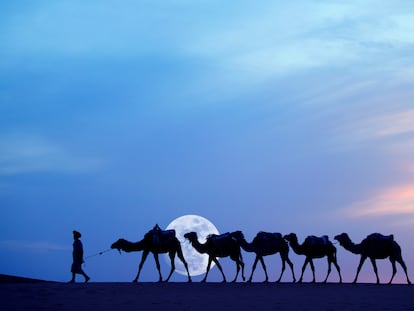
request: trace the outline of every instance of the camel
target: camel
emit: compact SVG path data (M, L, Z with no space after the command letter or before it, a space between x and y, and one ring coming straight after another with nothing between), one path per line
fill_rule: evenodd
M226 278L223 271L222 267L217 258L218 257L229 257L236 262L236 267L237 271L234 279L232 282L236 282L241 266L243 280L245 280L244 271L244 261L243 263L240 247L236 239L233 238L230 233L218 235L213 234L208 236L206 242L203 244L198 241L198 237L196 232L189 232L183 235L190 242L197 252L204 254L209 254L208 263L205 276L201 282L206 282L206 281L212 262L216 264L221 273L223 278L222 282L226 282Z
M307 265L309 263L312 269L313 279L312 283L315 283L315 271L313 261L314 258L322 258L327 256L328 262L328 271L325 279L322 283L326 283L331 271L331 264L334 264L338 272L340 280L339 282L342 283L342 278L339 265L338 266L336 255L336 249L334 245L329 240L328 236L319 237L313 236L308 236L302 245L298 245L298 240L296 234L292 233L284 236L296 254L301 255L305 255L306 257L302 270L301 276L298 283L301 283L303 279L303 275Z
M260 261L262 266L265 273L265 281L263 282L268 282L268 276L266 266L263 257L274 254L279 253L282 261L282 270L279 279L275 282L280 282L282 277L285 270L286 262L288 263L292 272L293 282L297 281L296 280L294 273L293 265L291 261L288 256L289 251L289 247L287 242L285 241L280 233L259 232L250 244L245 239L243 233L240 231L236 231L232 233L232 236L236 238L243 250L247 252L254 252L256 255L256 257L252 267L252 271L250 276L247 282L251 282L258 262Z
M175 230L162 231L157 224L153 229L147 232L142 240L137 242L130 242L121 238L111 245L111 249L118 249L119 253L122 250L126 252L143 251L141 260L139 266L138 272L133 282L137 282L141 272L142 268L147 257L150 252L153 254L159 274L159 282L163 281L160 269L158 254L168 253L171 261L171 269L169 274L165 281L168 282L175 269L175 254L182 261L187 272L188 278L188 282L191 282L191 277L189 273L187 262L185 261L179 240L175 237Z
M401 254L401 248L397 242L394 239L393 235L385 236L378 233L373 233L367 236L359 245L352 242L347 233L343 233L334 237L340 244L344 248L352 253L361 255L360 262L358 266L356 275L353 283L356 283L363 264L368 257L370 259L376 276L376 283L380 284L376 262L376 259L382 259L389 258L392 265L392 276L388 284L391 284L396 272L396 261L400 264L404 271L407 279L407 284L412 284L408 277L407 268Z

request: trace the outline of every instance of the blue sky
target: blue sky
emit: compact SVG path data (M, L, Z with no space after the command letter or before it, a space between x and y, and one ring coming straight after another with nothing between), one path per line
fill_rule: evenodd
M136 241L157 222L164 227L181 215L198 214L211 220L220 231L243 230L249 241L259 231L296 232L302 241L309 234L332 236L346 230L356 242L372 232L393 233L400 244L411 276L414 253L410 245L414 220L414 60L414 4L409 1L303 1L238 1L237 5L220 1L64 1L20 1L0 4L0 251L1 273L64 281L70 278L72 229L82 231L86 255L104 250L120 236ZM112 252L89 260L85 268L94 281L127 281L133 279L140 254L119 255ZM346 281L352 281L359 258L338 247L338 257ZM150 258L143 271L142 280L157 280L155 269ZM281 266L278 258L268 258L269 269L275 279ZM373 281L372 270L368 263L361 273L361 280ZM304 258L290 252L298 275ZM380 263L384 282L390 276L389 262ZM326 263L320 260L317 265L319 280L325 275ZM233 264L224 259L227 274L235 273ZM245 254L248 274L254 257ZM220 275L214 270L209 278L220 280ZM395 280L405 282L400 270Z

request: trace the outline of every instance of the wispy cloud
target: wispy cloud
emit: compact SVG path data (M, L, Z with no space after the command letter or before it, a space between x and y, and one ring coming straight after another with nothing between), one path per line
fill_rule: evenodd
M390 17L386 20L388 28L387 26L382 33L371 32L373 38L379 41L387 42L394 42L400 44L412 44L414 41L414 13L405 12L399 14L388 16Z
M380 137L394 135L403 134L407 133L414 132L414 108L413 110L409 110L385 116L383 116L373 120L376 125L373 128L373 134Z
M414 217L414 184L409 184L396 187L387 188L368 198L355 203L341 211L341 213L348 217L353 218L365 217L398 215L402 216L406 215L410 215Z
M345 123L339 124L335 130L335 138L338 144L343 148L352 148L364 146L368 143L375 143L377 149L382 149L385 153L397 155L409 155L414 151L411 137L414 133L414 109L405 109L397 111L385 112L380 114L366 115L369 113L362 115L359 113ZM400 102L399 106L411 107L411 104L401 104ZM377 105L384 105L379 100ZM387 100L392 101L392 99Z
M0 150L3 150L0 154L0 175L6 175L37 172L53 172L80 173L96 169L101 165L100 161L92 158L79 156L66 150L58 145L42 137L20 134L12 134L0 136Z
M371 3L360 4L356 5L351 3L323 3L308 1L299 1L294 3L284 4L269 3L265 6L251 7L248 15L234 13L228 20L225 27L213 25L205 35L199 36L187 45L192 53L227 62L237 68L243 68L259 75L277 74L318 67L333 66L347 66L358 61L362 61L366 64L372 63L379 57L384 61L382 56L387 55L387 51L410 45L414 42L412 16L389 7L376 7ZM310 10L315 14L307 14Z
M70 246L64 245L46 241L32 241L12 240L0 240L0 249L10 250L17 251L42 252L49 251L56 251L67 250L71 248Z
M57 3L41 2L9 15L2 28L2 32L7 34L4 48L17 52L40 51L47 53L73 53L97 56L108 55L108 51L117 55L136 55L148 48L152 50L163 50L168 47L171 52L185 53L220 60L245 59L250 67L253 56L262 56L271 64L275 57L291 52L289 60L291 64L296 58L299 63L311 64L327 61L327 65L355 55L366 43L385 44L412 44L414 40L412 35L414 27L412 15L407 13L403 5L386 4L378 6L375 1L367 1L362 4L313 1L301 1L278 3L271 1L265 1L259 5L250 1L242 1L236 6L218 1L185 1L136 3L131 1L126 5L119 5L112 1L81 3L83 9L79 12L80 1L61 1ZM76 24L67 16L76 16ZM277 50L285 45L289 47L278 52ZM255 58L259 65L264 61L259 58ZM164 26L168 15L168 30Z

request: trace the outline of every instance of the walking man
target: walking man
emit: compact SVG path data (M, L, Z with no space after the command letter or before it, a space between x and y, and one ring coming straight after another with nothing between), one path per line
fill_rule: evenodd
M73 237L74 241L73 246L73 262L71 267L72 277L70 283L74 283L75 281L75 275L78 274L82 274L85 279L85 283L89 281L90 277L84 272L82 268L82 264L84 263L83 256L83 246L81 240L80 242L81 234L81 233L75 230L73 232Z

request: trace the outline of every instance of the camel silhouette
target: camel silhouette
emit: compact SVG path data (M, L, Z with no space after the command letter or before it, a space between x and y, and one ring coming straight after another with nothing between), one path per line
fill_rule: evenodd
M196 232L189 232L183 235L192 245L196 251L202 254L206 254L209 256L208 263L205 276L201 282L205 282L207 278L212 262L216 264L221 273L223 278L223 282L226 282L226 278L221 265L216 257L229 257L236 262L236 276L232 282L236 282L241 266L243 280L245 280L244 271L244 264L241 253L240 246L236 239L232 237L230 233L218 235L213 234L208 236L206 242L203 244L198 241L198 237Z
M400 264L404 271L407 279L407 284L412 284L408 277L407 268L401 254L401 248L397 242L394 239L393 235L385 236L378 233L373 233L369 235L359 244L354 244L346 232L333 237L340 243L340 245L352 253L361 255L360 262L358 266L356 275L353 283L356 283L363 264L368 257L372 264L376 277L377 284L380 283L376 261L376 259L382 259L389 258L393 268L392 276L388 284L391 284L396 272L396 261Z
M189 273L187 262L185 261L179 240L175 237L175 230L162 231L157 224L153 229L147 232L142 240L137 242L130 242L121 238L111 245L111 249L118 249L118 251L132 252L139 251L143 251L141 260L139 266L138 272L133 282L137 282L141 272L142 268L147 257L150 252L153 254L159 274L159 282L162 282L162 277L158 255L164 253L168 253L171 261L171 269L166 281L167 283L175 269L175 254L182 261L187 272L188 278L188 282L191 282L191 277Z
M287 242L283 239L282 234L278 233L273 233L260 231L250 243L247 242L242 232L243 231L236 231L232 233L232 236L236 238L243 250L247 252L254 252L256 255L256 257L252 267L252 271L250 276L247 282L251 282L258 262L260 261L264 271L266 277L264 282L268 282L268 275L265 263L263 257L274 254L279 253L282 261L282 270L280 276L276 282L280 282L281 279L285 270L286 262L288 263L292 272L293 282L297 281L296 280L294 273L293 265L291 261L288 256L289 251L289 247Z
M331 264L334 264L338 272L340 280L339 282L342 283L342 279L339 264L338 266L336 255L336 249L334 245L329 240L328 236L319 237L313 236L308 236L302 245L299 245L297 236L293 233L284 236L284 239L286 239L296 254L301 255L305 255L306 257L304 264L302 268L302 272L300 278L298 282L301 283L303 279L303 275L307 265L309 263L311 267L313 276L313 283L315 283L315 271L313 261L314 258L322 258L327 256L328 262L328 271L325 280L322 282L326 283L331 271Z

